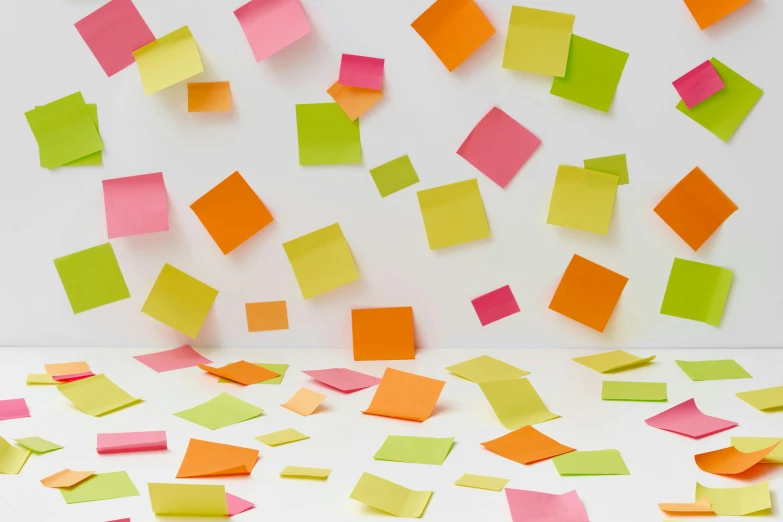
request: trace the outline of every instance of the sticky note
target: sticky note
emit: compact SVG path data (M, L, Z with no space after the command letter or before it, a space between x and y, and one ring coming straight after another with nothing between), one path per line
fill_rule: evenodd
M413 311L411 307L384 308L353 309L351 313L352 321L353 353L355 361L378 360L393 360L414 359L414 332Z
M203 72L203 67L197 44L188 26L184 26L132 52L138 67L145 93L149 95L171 86Z
M589 522L587 514L577 492L573 490L563 494L552 494L534 491L505 488L506 495L513 522Z
M62 446L38 437L28 437L26 438L14 439L18 444L38 454L44 454L64 448Z
M111 244L105 244L90 248L55 259L54 263L72 309L75 314L128 298L130 295Z
M176 413L174 415L209 429L214 430L249 420L257 417L264 413L262 409L255 406L226 393L221 393L214 398L193 408Z
M763 94L761 89L713 57L710 61L725 84L725 88L689 110L684 101L680 101L676 108L684 114L725 142L731 138Z
M341 85L337 81L326 91L340 107L352 122L357 119L379 101L384 96L382 91Z
M600 373L605 373L622 371L646 364L655 359L655 355L645 358L641 358L622 350L615 350L592 355L573 358L572 360L579 363Z
M139 496L139 493L128 474L124 471L95 474L69 488L61 488L59 490L67 504L105 500L128 497Z
M383 198L419 182L418 176L408 156L404 155L397 158L375 168L370 170L372 178L380 194Z
M133 397L110 380L103 374L59 385L57 389L80 410L89 415L98 417L138 403L141 399Z
M733 277L733 272L729 269L713 265L675 258L671 270L660 312L662 314L703 322L719 327Z
M59 363L45 364L44 367L48 375L60 375L84 373L90 371L90 367L86 361L78 361L76 362Z
M150 292L142 308L142 312L159 321L192 338L196 338L217 295L218 291L167 263L163 267Z
M783 408L783 386L777 386L768 388L736 393L736 396L755 408L761 411L774 410Z
M749 2L751 0L684 0L686 5L702 30L719 21Z
M66 167L83 166L91 166L102 165L102 153L100 150L86 156L70 161L62 165ZM97 130L99 131L97 104L86 104L87 111L90 115ZM39 162L42 167L46 167L44 156L45 152L39 149ZM51 167L47 167L51 170Z
M584 169L615 175L619 177L618 185L629 184L629 175L627 163L627 158L625 154L608 156L583 160Z
M326 397L326 395L305 388L301 388L286 402L280 405L290 410L303 416L307 416L313 414Z
M359 275L347 241L338 222L282 244L303 296L306 300L360 279Z
M248 332L272 331L277 330L287 330L289 327L286 301L271 301L267 302L245 303Z
M470 381L477 383L506 380L515 379L529 374L529 372L516 367L487 355L486 354L445 368L452 373Z
M64 382L71 382L96 375L92 372L86 372L82 373L63 375L56 375L52 378L59 383Z
M477 180L472 179L464 181L453 183L417 192L418 199L430 248L433 250L486 238L490 236L489 228Z
M390 368L387 368L368 408L363 413L367 414L411 420L422 422L430 417L442 390L446 382Z
M505 188L538 148L541 144L541 140L506 113L497 107L493 107L472 130L458 150L458 154L502 188Z
M255 504L236 496L226 492L226 499L229 517L242 513L256 506Z
M188 112L223 112L230 111L232 107L231 100L231 90L229 81L221 81L217 82L206 82L188 83Z
M345 368L332 368L328 369L303 371L301 372L305 374L327 386L341 391L345 393L350 393L371 387L380 383L381 379L373 376Z
M167 196L166 189L162 173L156 173L117 178L102 181L108 238L114 238L169 230Z
M495 491L499 491L503 490L510 480L510 479L471 474L465 473L455 483L455 485L465 487Z
M696 499L707 498L715 514L721 516L743 516L753 514L765 510L771 509L772 505L768 481L763 481L743 487L729 488L712 488L706 487L697 482L695 494Z
M482 326L487 325L519 312L520 309L512 292L510 286L506 285L474 299L471 302Z
M319 479L326 480L331 473L331 469L306 467L292 466L286 466L280 473L280 477Z
M685 515L707 514L712 515L714 512L709 502L705 497L692 503L659 503L658 505L661 510L665 512L682 514Z
M287 429L255 437L255 440L272 447L308 439L309 437L292 428Z
M742 473L748 470L752 467L760 462L780 444L776 442L765 448L750 452L742 452L732 446L725 448L695 455L694 459L698 467L706 472L715 474L730 475Z
M636 401L659 401L663 402L667 401L667 384L658 382L640 382L618 381L603 381L601 400Z
M256 366L259 366L279 375L257 383L258 384L274 384L276 385L281 383L289 365L285 364L256 363L255 363ZM236 382L222 377L218 379L218 383L234 383Z
M28 374L26 380L26 384L30 385L53 384L60 384L53 379L51 375L45 374Z
M449 453L454 443L454 437L444 438L389 435L373 458L377 460L423 464L442 465Z
M706 415L699 410L694 399L690 399L661 413L645 420L646 424L655 428L680 434L696 439L702 438L737 426L735 422Z
M299 0L253 0L235 10L234 13L243 31L257 62L261 61L288 46L304 36L310 33L310 27Z
M548 410L546 406L530 382L526 379L513 379L498 381L483 382L479 384L482 391L492 407L501 423L508 429L512 430L558 418L560 416Z
M730 444L737 449L742 452L748 453L760 450L778 444L760 461L766 463L783 464L783 445L778 443L782 442L783 438L765 437L730 437Z
M686 361L675 360L676 364L686 373L691 380L696 381L723 380L734 379L753 378L748 372L733 359L728 359L724 360Z
M18 448L13 446L0 436L0 474L19 474L29 456L31 451L27 449Z
M599 234L607 234L609 230L618 183L618 176L601 172L575 167L560 165L558 169L550 202L547 223L551 224Z
M349 497L357 501L398 517L415 518L421 517L432 495L433 491L420 491L412 490L377 476L364 472Z
M550 93L565 99L605 112L609 111L629 55L628 53L573 34L571 38L565 75L561 77L555 77L551 87Z
M724 88L725 84L718 74L713 64L707 60L673 82L673 85L687 108L692 108Z
M167 439L165 431L160 430L158 431L132 432L108 433L97 433L97 440L96 451L100 454L108 454L147 451L162 450L167 449Z
M257 449L247 448L196 439L190 439L184 456L176 477L181 478L210 477L229 475L249 475L255 466L258 459L259 452Z
M575 19L575 15L512 5L502 65L504 68L553 76L561 77L565 75L572 32Z
M299 158L300 165L356 164L362 162L362 151L360 137L360 125L358 120L351 120L337 103L296 104L296 116Z
M371 57L347 54L342 54L338 83L342 85L377 90L382 90L385 59Z
M278 376L277 373L260 366L244 361L237 362L228 364L222 367L216 368L200 364L199 368L212 374L246 386L247 385L256 384L261 382Z
M138 361L159 373L185 368L197 366L200 364L211 364L212 361L201 355L188 345L184 345L177 348L133 357Z
M553 458L553 462L556 469L561 476L580 475L630 475L619 451L612 449L607 450L589 451L576 451L567 453Z
M40 481L45 487L52 488L69 488L81 482L94 475L94 471L73 471L69 469L65 469L45 478Z
M6 420L30 417L29 409L24 398L0 400L0 420Z
M495 29L476 3L471 0L437 0L410 25L427 44L450 72L454 70L488 40L495 33Z
M545 460L570 452L575 451L575 449L562 444L540 432L532 426L526 426L510 432L496 439L481 443L487 449L507 459L526 465Z
M227 516L229 512L224 485L180 484L149 483L148 488L152 510L156 515L181 516Z

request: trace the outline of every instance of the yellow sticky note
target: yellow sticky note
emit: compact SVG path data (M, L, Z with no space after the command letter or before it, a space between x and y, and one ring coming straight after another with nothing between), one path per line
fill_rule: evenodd
M0 474L18 474L21 470L31 453L31 450L18 448L10 444L0 436Z
M287 429L255 437L255 439L269 446L276 446L308 439L309 437L292 428Z
M60 384L59 382L54 380L52 376L48 374L28 374L26 381L26 384Z
M546 223L600 234L608 234L619 179L616 175L594 171L582 168L562 165L558 168Z
M489 237L490 233L482 199L476 178L420 191L417 194L430 248L432 250L468 242Z
M103 373L94 376L64 384L58 386L58 390L78 408L86 414L94 416L101 416L140 402L141 399L133 397L110 380Z
M600 373L604 373L622 371L638 366L646 364L655 359L655 355L645 358L641 358L622 350L612 350L614 351L605 352L593 355L578 357L571 359Z
M221 485L150 483L148 485L152 510L156 515L203 516L228 516L228 510L225 486Z
M712 508L716 515L723 516L744 516L771 509L771 499L768 481L764 481L743 487L731 488L709 488L697 483L695 496L697 500L705 498L709 501Z
M476 383L513 379L521 377L529 374L529 372L515 367L511 365L487 355L483 355L476 358L472 359L447 367L445 369L458 376Z
M496 491L502 491L510 480L508 479L480 475L468 474L466 473L455 482L455 485L459 486Z
M560 77L565 75L575 15L512 5L502 67L509 69Z
M327 479L331 473L331 469L306 467L288 466L280 473L280 477L302 478Z
M783 386L768 388L736 393L737 397L759 410L764 411L783 409Z
M432 495L433 491L418 491L409 489L377 476L364 472L350 496L350 498L395 516L409 518L417 518L421 517Z
M528 379L509 379L509 380L486 382L480 383L480 387L502 424L508 429L512 430L558 418L561 416L550 412Z
M184 26L144 46L132 53L138 66L145 93L149 95L203 72L203 67L197 44L188 26Z
M768 448L775 444L779 444L760 461L763 463L768 463L783 464L783 445L779 442L783 442L783 438L765 437L731 437L730 442L731 446L744 453L749 453Z

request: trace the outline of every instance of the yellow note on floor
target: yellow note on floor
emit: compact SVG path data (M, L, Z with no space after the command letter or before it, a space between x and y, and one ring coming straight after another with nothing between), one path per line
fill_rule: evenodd
M476 383L513 379L524 376L530 373L487 355L482 356L447 367L445 369L458 376Z
M496 491L502 491L510 480L508 479L486 476L469 474L466 473L455 482L455 485L459 486Z
M744 516L771 509L771 499L768 481L763 481L743 487L731 488L709 488L697 483L695 495L696 499L706 498L717 516Z
M558 169L550 204L547 223L579 230L601 234L608 234L619 178L618 176L576 167L561 165Z
M769 411L783 409L783 386L774 387L736 393L736 396L757 409L763 411Z
M783 438L761 437L731 437L730 442L731 446L742 452L747 453L758 451L762 449L767 448L777 443L783 442ZM783 444L778 444L778 446L769 453L762 459L761 463L768 463L783 464Z
M18 474L21 470L31 453L31 451L27 449L16 448L0 436L0 474Z
M620 371L646 364L655 359L656 355L645 358L641 358L622 350L612 350L614 351L605 352L593 355L578 357L571 359L600 373L604 373Z
M228 516L228 509L225 489L223 485L148 483L152 511L157 515L202 516Z
M283 477L323 479L327 479L331 473L331 469L306 467L288 466L279 474Z
M26 381L26 384L30 385L33 384L60 384L59 382L54 380L52 376L47 374L28 374Z
M432 495L433 491L418 491L409 489L377 476L364 472L350 496L350 498L395 516L409 518L419 518L423 513Z
M290 443L307 439L310 437L292 428L287 429L255 437L255 439L269 446L276 446Z
M490 233L482 199L476 178L421 191L417 194L429 244L431 250L442 248L489 237Z
M97 417L129 406L138 403L141 399L133 397L110 380L103 373L94 376L64 384L58 386L58 390L78 408L85 413Z
M565 75L569 52L571 36L575 19L575 15L512 5L503 60L503 68L561 77Z
M203 72L203 66L197 44L188 26L182 27L140 48L132 53L138 66L144 88L145 94L149 95Z
M504 427L513 430L561 417L548 409L528 379L511 379L509 380L480 383L480 387Z

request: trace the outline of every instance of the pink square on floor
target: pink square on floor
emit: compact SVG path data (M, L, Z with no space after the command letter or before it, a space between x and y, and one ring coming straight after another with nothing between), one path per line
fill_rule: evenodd
M659 429L685 435L694 439L698 439L738 426L736 422L706 415L699 410L693 398L645 420L646 424Z
M104 199L108 237L110 239L127 236L154 232L165 231L169 229L166 190L162 173L149 174L104 180L103 185Z
M578 495L575 490L559 495L527 490L522 490L506 488L505 491L513 522L589 522L588 516Z
M541 140L499 108L494 107L489 112L473 129L460 147L456 152L489 178L504 189L541 144Z
M297 40L310 33L310 28L299 0L253 0L235 10L234 13L242 28L257 62L261 61L291 44Z
M196 366L200 364L210 364L213 362L197 352L190 345L184 345L177 348L149 354L134 356L135 359L159 373Z
M509 286L508 285L490 292L472 300L472 304L483 327L484 326L519 312L520 309Z
M151 431L147 432L105 433L99 433L97 436L97 444L96 451L101 454L145 451L160 450L167 449L167 439L165 431Z
M111 0L74 25L106 74L110 77L135 61L132 52L154 41L155 37L131 0Z
M357 87L375 90L381 90L383 81L384 65L385 59L346 54L343 53L338 81L339 85Z
M329 369L303 371L301 372L328 386L339 390L346 393L350 393L377 385L381 379L370 375L344 368L331 368Z
M711 62L707 60L692 70L673 82L673 85L688 108L691 108L705 100L723 89L725 85Z
M31 417L28 407L24 398L20 398L18 399L0 400L0 420L6 420Z

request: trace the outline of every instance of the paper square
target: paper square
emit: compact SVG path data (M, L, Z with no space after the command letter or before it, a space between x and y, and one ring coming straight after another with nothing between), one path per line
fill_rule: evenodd
M203 72L203 66L197 44L188 26L184 26L133 52L140 74L145 93L149 95Z
M719 21L736 10L748 3L751 0L684 0L687 7L702 30Z
M127 472L123 471L95 474L83 481L70 488L61 488L59 490L66 504L70 504L113 499L139 496L139 493Z
M464 379L477 383L490 382L494 381L515 379L529 374L530 373L507 363L486 355L481 356L446 367L446 370Z
M188 83L188 112L221 112L230 111L232 106L231 101L231 95L230 82L226 81L208 82Z
M471 302L482 326L487 325L519 312L520 309L510 288L510 286L506 285L474 299Z
M490 233L482 199L476 178L420 191L417 194L430 249L433 250L489 237Z
M673 82L673 85L684 103L688 108L692 108L724 88L725 84L718 74L713 64L707 60Z
M128 298L130 295L111 244L107 243L55 259L54 264L74 313L78 313Z
M378 360L395 360L414 359L414 327L412 307L393 307L384 308L355 309L351 311L352 321L353 353L355 361Z
M384 59L348 54L342 54L340 71L338 83L345 86L350 86L376 90L382 90L384 67Z
M166 189L162 172L111 179L102 181L108 238L114 238L169 230Z
M143 305L142 312L192 338L196 337L217 295L218 291L170 265L165 264L154 284L147 299Z
M9 420L30 417L29 409L24 398L17 399L0 400L0 420Z
M285 330L289 328L286 301L272 301L270 302L264 302L246 303L246 313L248 328L249 332L267 331L276 330Z
M629 184L629 175L627 163L627 159L625 154L586 159L583 162L584 168L589 170L616 175L619 177L618 185Z
M299 0L253 0L233 11L246 37L257 62L261 61L291 44L310 33L310 27Z
M301 371L305 374L325 385L346 393L351 393L377 385L380 381L379 378L359 372L345 368L332 368L328 369Z
M552 494L534 491L506 488L505 491L513 522L590 522L578 493L574 490L561 494Z
M308 416L314 413L318 407L325 399L326 395L305 388L301 388L286 402L280 405L302 416Z
M57 444L38 437L28 437L26 438L15 439L18 444L38 454L44 454L64 448Z
M91 166L102 165L102 151L98 151L81 158L71 161L63 165L68 167L77 166ZM96 129L99 133L99 127L97 105L95 104L86 104L87 109L94 122ZM41 161L41 166L44 166L42 159ZM40 150L39 155L40 157Z
M408 156L405 155L370 170L370 173L381 197L385 197L419 182L418 176Z
M264 410L226 393L221 393L212 399L189 409L173 414L176 416L209 429L214 430L249 420L260 416Z
M299 159L300 165L349 164L361 163L362 153L359 120L352 121L337 103L319 103L315 104L296 104L296 113Z
M352 122L363 114L383 97L383 91L340 85L337 81L326 91L341 108Z
M59 385L56 389L79 409L90 416L98 417L140 403L141 399L133 397L103 374L99 374L87 378Z
M719 327L734 273L728 269L713 265L675 258L672 267L662 304L660 313L707 323Z
M445 384L443 381L401 371L387 367L377 388L370 405L363 413L368 414L416 421L421 422L430 417Z
M559 77L565 76L572 31L575 19L575 15L512 5L503 59L503 68Z
M619 178L618 176L581 168L561 165L558 168L546 223L601 234L608 234Z
M211 364L212 361L201 355L188 345L184 345L177 348L133 357L138 361L159 373L185 368L197 366L200 364Z

